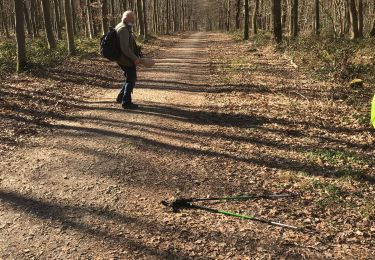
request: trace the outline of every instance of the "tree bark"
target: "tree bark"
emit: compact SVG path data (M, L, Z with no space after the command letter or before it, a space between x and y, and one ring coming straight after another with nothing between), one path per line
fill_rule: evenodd
M75 51L74 37L72 19L72 15L70 3L70 0L64 0L65 5L65 16L66 32L67 36L68 48L69 55L74 55Z
M91 40L94 36L94 33L92 17L91 4L91 0L86 0L86 11L87 25L88 33Z
M49 49L53 49L56 48L56 41L53 33L52 26L51 18L50 14L50 10L49 1L47 0L41 0L45 28L47 38Z
M147 11L146 0L143 0L143 13L144 29L144 40L147 40L148 34L148 30L147 15Z
M31 0L30 3L30 13L34 15L31 16L31 22L33 33L33 38L39 37L39 33L36 21L36 17L37 17L35 1L33 0Z
M32 31L31 27L30 20L29 12L25 1L23 4L24 11L24 15L26 24L27 32L28 35L32 35Z
M145 32L144 21L144 17L142 5L142 0L137 0L137 7L138 15L137 15L139 23L140 34L143 39L145 39Z
M17 72L21 72L25 69L26 63L26 53L25 34L24 21L23 4L23 0L14 0L15 22L17 49L17 69L16 67Z
M242 2L241 0L237 0L236 5L236 29L239 30L240 28L240 22L242 6L241 7Z
M4 28L5 34L7 38L10 38L10 35L8 25L6 13L5 14L3 3L4 2L0 1L0 13L2 21L3 26Z
M55 15L56 27L57 37L60 41L62 39L62 35L60 14L60 1L58 0L54 0L54 5Z
M76 9L75 2L74 0L71 0L70 4L71 8L72 18L73 34L76 35L77 33L77 26L78 28L77 23L77 13Z
M166 34L169 35L170 33L170 3L169 1L171 0L166 0Z
M315 0L315 24L314 22L315 28L314 28L315 30L315 35L319 36L320 34L320 0Z
M273 26L273 30L274 38L277 44L278 44L282 43L283 39L282 30L281 9L281 0L272 0L272 10Z
M111 26L114 27L115 27L116 23L116 21L115 17L116 17L114 5L114 0L111 0Z
M245 6L244 10L245 8L244 30L244 40L248 40L249 38L249 21L250 23L249 14L249 0L245 0Z
M256 34L258 33L258 25L259 9L259 0L255 0L255 3L253 15L252 20L253 18L253 33Z
M358 0L358 36L359 38L363 38L364 34L363 31L364 24L363 7L363 0Z
M356 4L355 0L349 0L350 21L351 23L351 37L352 39L356 39L359 38L358 21L358 15L357 11Z
M370 37L375 37L375 0L373 0L373 16L374 16L373 20L374 18L372 28L370 32Z
M292 0L291 5L291 14L290 29L291 37L294 38L298 37L299 26L298 15L298 0Z
M102 14L102 34L105 35L108 31L108 1L106 0L102 0L101 4Z

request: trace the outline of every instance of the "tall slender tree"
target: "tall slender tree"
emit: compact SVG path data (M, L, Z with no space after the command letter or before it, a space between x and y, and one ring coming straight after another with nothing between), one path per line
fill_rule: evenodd
M314 27L315 35L319 36L320 34L320 0L315 0L315 7L314 5L315 11L315 16Z
M0 13L3 27L4 27L5 34L7 38L10 38L10 35L8 27L7 17L6 13L4 9L3 1L0 1Z
M146 0L143 0L143 14L144 30L144 39L147 40L148 36L148 25L147 18L148 20L147 9Z
M101 0L102 20L102 33L103 35L107 33L108 31L108 1L106 0Z
M299 16L298 4L299 4L298 0L292 0L291 7L291 12L290 19L291 17L290 26L290 30L291 36L292 38L296 38L298 36L299 26L298 16Z
M258 33L258 26L259 10L259 0L255 0L254 6L253 17L252 16L253 22L252 21L253 28L253 33L256 34Z
M28 35L32 35L32 31L30 21L29 11L27 5L27 4L25 1L23 4L24 12L25 20L26 24L27 32Z
M71 4L70 0L64 0L65 14L65 21L67 38L68 46L68 51L70 55L73 55L75 52L75 48L74 37L72 19L71 7L70 3Z
M142 0L136 0L137 2L137 15L139 23L140 35L141 35L144 40L145 38L145 33L144 20L144 16L142 4Z
M351 37L352 39L356 39L359 38L358 21L358 15L356 5L356 1L354 0L349 0L350 21L351 25Z
M249 38L249 25L250 21L249 14L249 0L245 0L245 5L244 7L245 11L244 28L244 40L248 40Z
M56 48L56 41L53 33L52 26L50 11L50 7L49 3L51 3L47 0L41 0L41 4L43 12L44 23L49 49L53 49Z
M364 9L363 4L363 0L358 0L358 37L362 38L364 35L363 31L364 29L364 13L363 15Z
M282 29L281 10L281 0L272 0L272 9L273 27L274 38L276 42L276 43L280 44L283 40Z
M26 51L25 38L24 17L23 0L14 0L15 23L16 36L17 48L17 72L20 72L24 70L26 65Z
M236 25L235 25L237 30L241 29L240 28L241 16L242 5L241 7L242 1L240 0L236 0L236 16L235 21L236 19Z
M372 28L370 32L370 37L375 37L375 0L373 0L373 12L372 10L373 18L373 23Z
M53 3L54 3L55 17L56 31L57 33L57 37L60 41L62 38L61 20L60 18L60 0L54 0Z

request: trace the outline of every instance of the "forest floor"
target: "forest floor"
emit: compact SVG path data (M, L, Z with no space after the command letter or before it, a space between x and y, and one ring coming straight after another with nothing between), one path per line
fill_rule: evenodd
M125 111L114 101L124 76L115 65L95 56L71 60L42 72L5 78L1 87L1 136L2 152L0 162L0 259L93 259L184 259L191 258L214 259L354 259L375 259L375 175L375 131L355 120L353 109L340 94L340 86L312 80L308 71L297 69L283 56L269 48L255 50L250 43L237 42L225 34L194 33L165 39L161 46L149 50L158 63L153 69L140 69L138 85L134 92L134 101L142 106L139 110ZM201 197L260 193L299 193L299 197L292 199L252 201L209 205L214 208L255 215L306 228L315 232L300 232L190 209L174 214L159 202L176 197Z

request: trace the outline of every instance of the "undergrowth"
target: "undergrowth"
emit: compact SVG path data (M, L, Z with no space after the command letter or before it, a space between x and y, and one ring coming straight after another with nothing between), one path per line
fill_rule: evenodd
M57 46L54 50L49 50L46 40L43 38L30 39L29 37L26 41L26 50L27 60L28 60L26 69L30 70L35 69L39 69L56 65L68 58L67 42L64 40L57 42ZM4 39L0 39L0 73L14 73L16 68L16 45L13 39L9 40ZM76 46L76 57L84 56L95 53L98 53L98 47L99 39L76 38L75 42Z

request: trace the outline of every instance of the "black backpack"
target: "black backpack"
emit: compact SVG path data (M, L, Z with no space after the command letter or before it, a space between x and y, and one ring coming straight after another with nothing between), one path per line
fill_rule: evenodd
M111 61L118 61L121 55L121 50L119 41L116 30L114 28L110 27L108 33L101 37L100 42L100 51L101 55Z

